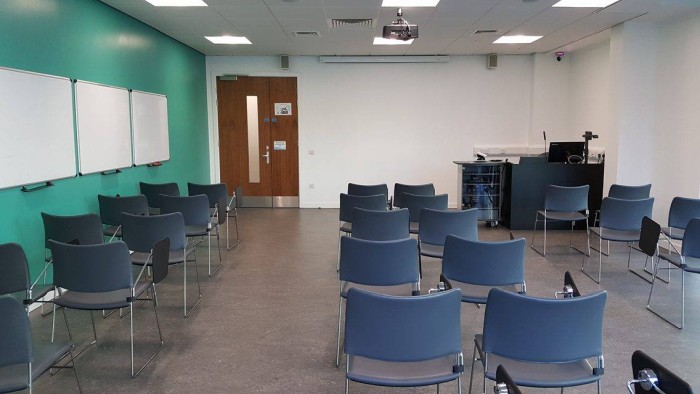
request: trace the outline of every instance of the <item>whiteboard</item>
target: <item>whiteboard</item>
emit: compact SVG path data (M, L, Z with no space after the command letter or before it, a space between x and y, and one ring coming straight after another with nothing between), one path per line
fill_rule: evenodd
M79 173L83 175L129 167L132 165L131 138L131 127L129 103L129 93L127 89L108 86L78 80L75 84L76 100L76 110L78 145L78 155Z
M131 92L132 114L133 154L133 164L138 165L147 164L162 161L169 160L170 156L169 149L169 140L167 106L167 98L163 95L135 91Z
M72 85L71 81L66 78L0 68L0 188L8 188L71 177L76 175Z

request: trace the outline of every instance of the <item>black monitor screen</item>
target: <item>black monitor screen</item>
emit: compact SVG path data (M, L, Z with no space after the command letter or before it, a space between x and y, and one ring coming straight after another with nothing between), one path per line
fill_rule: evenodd
M571 162L578 163L582 161L584 154L584 142L551 142L549 147L548 162L561 163L566 163ZM574 160L568 160L571 155L579 156Z

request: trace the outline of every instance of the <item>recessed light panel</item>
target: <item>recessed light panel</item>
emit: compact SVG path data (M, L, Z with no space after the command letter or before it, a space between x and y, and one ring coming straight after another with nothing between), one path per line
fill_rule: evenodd
M619 1L620 0L561 0L552 6L554 7L576 7L599 8L604 8Z
M197 7L208 6L203 0L144 0L146 1L154 6L161 7Z
M414 40L415 39L404 40L392 39L388 39L381 37L375 37L374 40L373 45L410 45Z
M440 0L383 0L382 7L434 7L438 4Z
M252 44L246 37L228 36L205 36L205 38L215 44L228 44L232 45L241 44Z
M537 36L515 35L510 36L503 36L494 41L495 44L516 44L531 43L543 37L541 36Z

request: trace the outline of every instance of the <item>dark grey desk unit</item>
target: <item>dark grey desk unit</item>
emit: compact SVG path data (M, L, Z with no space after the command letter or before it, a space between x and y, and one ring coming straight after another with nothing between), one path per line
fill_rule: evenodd
M578 186L586 184L590 185L589 194L589 209L591 216L589 223L593 226L594 212L600 208L603 192L604 164L568 164L558 163L537 162L520 164L506 163L506 184L504 192L502 223L511 230L532 230L537 210L543 209L546 186L551 184L562 186ZM570 229L570 223L548 221L548 228L557 229ZM585 224L579 221L576 228L585 229Z

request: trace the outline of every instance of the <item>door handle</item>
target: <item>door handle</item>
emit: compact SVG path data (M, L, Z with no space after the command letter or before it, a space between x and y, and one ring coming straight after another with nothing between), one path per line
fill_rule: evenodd
M270 164L270 155L269 146L268 149L264 155L262 155L266 160L266 164Z

